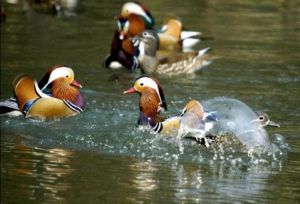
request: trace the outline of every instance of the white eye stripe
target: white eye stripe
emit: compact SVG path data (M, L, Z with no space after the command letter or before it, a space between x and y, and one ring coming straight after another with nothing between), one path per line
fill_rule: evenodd
M147 77L143 77L141 78L137 81L139 85L140 84L142 83L144 87L148 87L154 89L156 91L162 105L162 103L163 103L161 98L160 96L159 89L157 83L152 79Z
M74 73L72 69L68 67L60 67L55 69L51 72L51 73L49 77L49 79L47 83L41 90L45 89L50 83L57 79L62 77L71 76L71 75L74 76Z
M130 3L125 3L122 10L124 11L127 10L127 12L136 14L144 16L147 20L147 21L152 22L151 18L149 18L149 17L141 7L135 3L129 2Z

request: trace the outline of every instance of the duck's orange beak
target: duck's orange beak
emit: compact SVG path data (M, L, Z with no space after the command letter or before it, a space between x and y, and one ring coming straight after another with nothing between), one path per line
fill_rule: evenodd
M123 92L123 94L129 94L134 93L137 91L133 88L135 87L132 87Z
M82 85L78 82L75 80L73 80L71 84L72 85L79 88L82 88Z

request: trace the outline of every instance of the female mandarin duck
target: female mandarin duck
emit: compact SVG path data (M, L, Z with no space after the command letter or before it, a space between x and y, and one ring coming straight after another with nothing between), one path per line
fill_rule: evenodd
M180 116L174 116L161 121L159 115L162 109L167 109L167 105L165 99L162 88L158 81L148 77L139 77L135 82L133 87L123 92L125 94L134 93L138 93L140 97L139 98L139 109L140 111L138 121L138 125L149 125L155 133L159 133L162 135L177 136L181 121L182 116L187 114L187 110L192 110L194 106L193 101L189 102L184 109L184 113ZM204 120L200 121L203 126L209 118L214 116L201 110L196 113Z
M139 50L138 60L141 68L143 72L150 74L169 75L192 74L199 70L203 67L209 65L211 62L212 58L208 55L206 53L209 48L204 49L197 52L193 52L181 53L171 56L160 59L156 55L158 47L158 40L159 42L158 36L155 31L150 30L146 30L138 36L136 36L132 39L135 47Z
M74 73L72 69L67 67L55 66L50 68L38 85L32 78L27 75L20 75L15 79L13 83L13 87L17 103L17 109L21 111L27 117L34 117L45 118L52 117L56 118L61 117L74 115L82 112L85 106L85 99L77 89L82 87L78 82L74 80Z
M202 133L197 126L202 119L198 118L197 110L201 112L203 108L201 104L194 107L193 113L189 111L193 109L188 109L189 114L188 118L184 118L187 116L182 116L180 127L180 130L179 137L184 137L188 134L188 137L193 137L197 141L206 145L204 146L209 146L216 138L221 136L225 134L232 134L245 146L250 149L253 149L257 147L263 147L267 149L271 149L271 144L267 133L263 127L270 126L279 127L279 125L270 120L266 113L256 113L244 103L238 100L224 97L217 97L204 102L203 106L207 109L211 110L216 119L214 121L212 126L205 131L205 134L200 134Z

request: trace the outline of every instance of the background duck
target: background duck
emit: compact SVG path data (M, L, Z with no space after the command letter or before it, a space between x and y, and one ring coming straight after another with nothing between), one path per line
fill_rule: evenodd
M56 117L61 117L73 115L77 114L82 112L85 106L85 99L77 89L82 87L78 82L74 80L74 73L72 69L67 67L53 67L47 72L38 85L32 78L27 75L20 75L16 77L13 83L13 88L19 110L27 117L37 117L41 118Z
M154 23L154 19L148 9L143 5L137 2L129 2L124 4L122 8L121 14L116 18L118 22L118 29L115 33L112 41L110 53L105 59L104 65L108 68L114 69L118 69L124 67L128 69L133 70L138 67L136 57L137 53L130 39L135 36L140 34L146 29L152 29ZM200 35L200 32L190 31L182 31L182 24L180 20L176 17L167 17L164 23L160 29L156 31L158 33L159 39L158 43L159 43L158 49L162 51L161 54L166 54L165 52L173 51L189 50L201 40L194 38Z
M168 16L165 20L163 25L157 31L159 35L160 41L160 50L167 50L171 51L178 50L182 45L187 48L190 48L199 42L201 40L193 38L200 35L202 33L195 31L182 31L182 23L178 17ZM121 12L121 16L126 19L129 19L131 14L137 15L141 17L144 23L146 29L153 29L155 22L153 17L148 8L144 5L140 3L135 1L136 2L128 2L123 5ZM185 43L181 42L185 41Z
M158 43L159 39L157 33L151 30L146 30L141 34L133 38L133 42L135 47L139 50L138 60L141 68L143 72L150 74L169 75L192 74L211 63L212 58L206 53L209 49L209 48L204 49L197 52L180 53L159 59L157 56Z

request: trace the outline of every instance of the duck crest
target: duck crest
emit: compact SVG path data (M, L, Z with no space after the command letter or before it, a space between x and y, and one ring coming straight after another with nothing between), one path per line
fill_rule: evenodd
M55 65L53 67L49 68L47 72L46 73L38 83L38 85L41 89L42 88L48 83L51 73L56 69L61 67L65 67L62 65L59 64Z
M131 2L128 2L123 5L121 15L125 17L133 13L138 15L142 17L143 21L144 21L147 28L151 28L154 26L155 22L155 21L152 15L148 9L145 5L139 2L135 1Z

